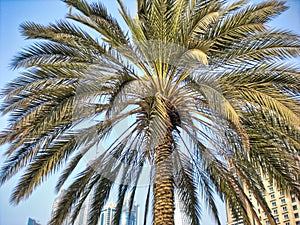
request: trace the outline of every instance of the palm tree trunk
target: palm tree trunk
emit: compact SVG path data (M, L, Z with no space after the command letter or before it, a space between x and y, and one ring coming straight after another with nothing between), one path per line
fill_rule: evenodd
M155 163L156 169L155 173L154 194L154 225L174 225L174 214L175 210L174 199L174 184L173 171L172 150L172 146L173 142L172 133L169 131L163 141L162 144L158 145L155 149L156 154L155 159Z

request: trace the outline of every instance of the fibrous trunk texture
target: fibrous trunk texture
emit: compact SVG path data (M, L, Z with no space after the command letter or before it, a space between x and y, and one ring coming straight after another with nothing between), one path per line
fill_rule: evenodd
M174 225L174 212L175 208L174 203L174 188L173 169L172 150L172 146L173 140L171 132L168 132L162 143L155 148L156 153L155 162L156 169L155 173L154 194L154 225Z

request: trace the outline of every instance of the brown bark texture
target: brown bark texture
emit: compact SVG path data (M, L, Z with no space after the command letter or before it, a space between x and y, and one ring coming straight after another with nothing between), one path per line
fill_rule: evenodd
M173 169L172 150L172 146L173 140L171 132L168 132L162 143L155 148L156 153L155 160L155 164L156 168L155 172L154 195L154 225L174 225L174 214L175 210L174 199L174 186Z

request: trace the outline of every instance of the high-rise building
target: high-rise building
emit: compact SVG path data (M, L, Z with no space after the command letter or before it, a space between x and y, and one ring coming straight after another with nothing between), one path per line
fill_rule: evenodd
M86 199L82 205L80 210L75 220L73 225L87 225L88 223L88 218L90 203L90 195L88 195ZM63 197L66 192L66 190L62 189L59 194L54 201L52 208L52 212L51 216L53 216L57 208L59 203ZM65 220L61 225L68 225L71 220L70 216L67 216ZM88 166L93 162L91 161L89 161L87 165Z
M273 217L275 218L277 225L300 225L300 202L295 196L291 196L276 188L274 184L270 180L266 175L262 178L265 189L263 193L265 199L268 205L272 212ZM244 191L250 200L259 219L263 225L269 225L270 223L266 215L260 205L255 198L251 192L244 186ZM239 218L235 218L231 212L227 204L227 217L228 225L244 225L243 221ZM252 225L256 224L253 218L251 218Z
M100 216L100 224L98 225L111 225L114 218L114 217L116 210L116 204L112 202L111 202L107 204L106 204L102 210Z
M88 223L88 218L90 203L90 196L88 196L84 203L82 205L79 213L77 217L74 222L74 225L87 225ZM53 216L58 206L58 205L66 191L64 190L63 189L54 201L52 208L52 212L51 216ZM70 217L68 215L65 220L62 224L63 225L68 225L70 221Z
M74 225L88 225L88 218L90 206L90 195L88 195L88 196L85 200L81 207L80 211L74 223Z
M133 205L129 214L129 210L130 206L129 200L129 196L125 197L125 198L120 220L120 225L138 225L139 206L135 203ZM101 225L112 225L116 210L116 203L112 202L110 202L104 206L99 216L99 220L98 224ZM91 197L94 191L93 189L90 194L87 197L82 205L80 210L74 222L74 225L87 225L88 223L88 217L91 205ZM54 201L52 208L52 216L53 216L57 208L59 203L63 197L66 191L64 190L63 189ZM65 220L62 225L67 225L70 221L70 217L68 216Z
M126 198L125 198L123 207L121 217L121 225L138 225L138 221L139 209L138 205L134 203L132 207L131 211L129 210L130 206L129 196Z
M61 191L57 197L55 199L52 206L52 211L51 216L54 216L54 214L58 206L58 205L66 191L65 190L61 190ZM68 225L68 218L66 218L62 225Z
M42 225L34 219L30 218L28 218L28 222L27 225Z
M131 209L131 211L129 210L130 206L129 199L125 198L123 207L120 220L120 225L138 225L138 219L139 209L138 205L134 203ZM102 210L100 216L99 225L112 225L116 210L116 203L112 202L111 202L107 204L106 204Z
M131 213L129 213L129 207L130 207L128 198L125 198L124 203L124 204L121 215L121 221L120 225L138 225L139 217L138 219L139 211L139 207L135 202L133 205L131 211ZM116 203L112 202L109 202L109 203L105 205L101 212L98 225L112 225L116 210ZM74 223L74 225L87 225L88 223L88 217L91 201L90 202L90 197L89 195L83 204L79 213ZM52 209L52 216L54 215L55 211L65 192L65 190L62 190L60 194L58 196L54 201ZM67 217L62 225L68 225L68 222L70 222L70 218L68 217ZM36 224L29 224L32 225L38 225Z

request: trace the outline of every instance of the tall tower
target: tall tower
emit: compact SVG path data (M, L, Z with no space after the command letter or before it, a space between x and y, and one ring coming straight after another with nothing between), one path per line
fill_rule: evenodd
M98 225L111 225L114 218L114 217L116 210L116 204L112 202L111 202L107 204L106 204L102 210L100 216L100 224Z
M121 216L121 225L138 225L138 220L139 208L137 204L135 202L132 207L131 211L131 213L129 209L130 205L129 196L127 196L124 201L124 203Z
M35 220L36 219L29 218L28 217L28 221L27 225L42 225Z
M81 207L80 211L74 223L74 225L87 225L88 223L88 218L90 207L90 196L92 195L88 195Z
M268 205L271 210L277 224L278 225L300 225L300 203L298 199L294 196L287 195L281 190L277 189L267 176L263 176L263 183L265 188L265 192L263 194L266 201ZM251 192L244 186L244 190L246 194L249 198L252 203L253 207L259 218L259 219L263 225L269 225L270 223L266 215ZM234 218L227 204L227 215L228 225L244 225L243 221L239 218ZM254 219L251 219L253 225L255 225Z
M62 190L61 190L59 194L55 199L52 206L52 210L51 217L55 215L54 214L57 208L59 203L64 195L66 191L64 189ZM63 223L62 225L68 225L68 216Z

